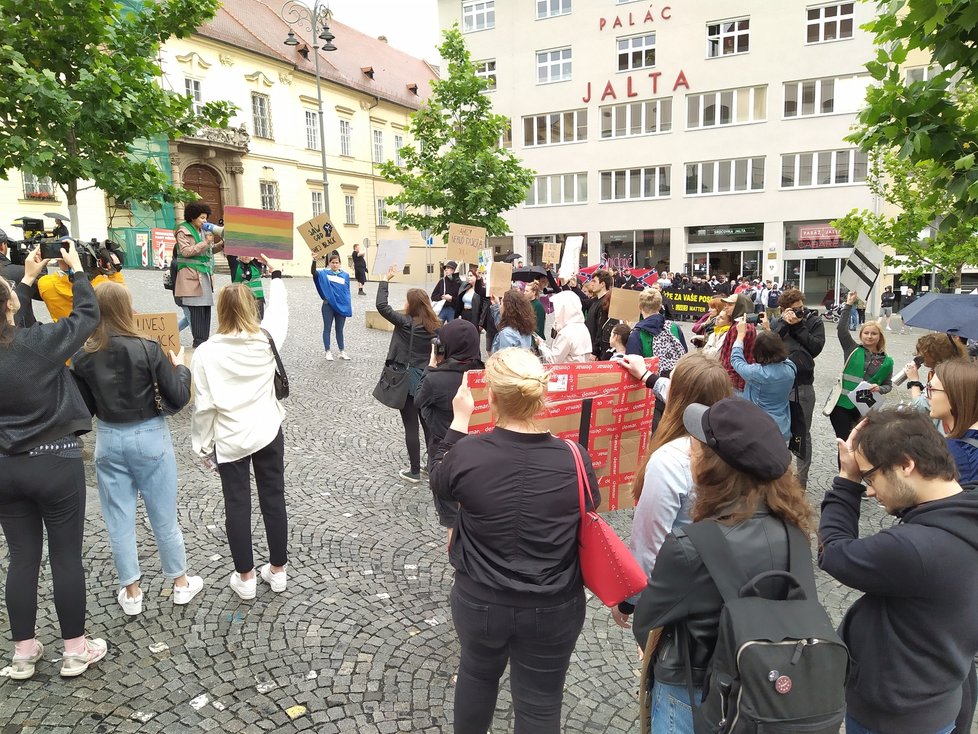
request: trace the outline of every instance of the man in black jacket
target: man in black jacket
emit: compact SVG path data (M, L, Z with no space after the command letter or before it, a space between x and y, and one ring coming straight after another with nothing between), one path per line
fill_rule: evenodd
M797 468L799 480L803 487L807 487L812 455L812 445L811 428L815 409L816 399L814 388L814 360L821 352L825 345L824 323L818 312L805 307L803 294L798 289L790 288L783 291L778 300L782 316L770 323L771 330L780 335L797 369L794 388L804 416L805 436Z
M975 705L974 657L978 651L978 627L973 619L978 600L978 494L963 491L957 482L955 464L942 437L924 412L886 410L872 413L850 434L848 442L839 441L840 474L821 504L819 567L845 585L866 593L846 612L840 631L854 662L847 686L846 731L851 734L862 732L913 732L921 734L945 734L955 729L968 732ZM875 496L888 513L900 517L900 523L860 539L859 518L864 487L867 495Z
M615 283L610 271L597 269L585 288L591 297L584 306L585 316L585 323L591 336L592 350L595 357L600 360L609 358L610 332L619 321L609 318L610 291Z
M461 283L456 273L457 261L448 261L443 264L443 275L435 286L430 296L433 304L443 301L443 305L439 314L443 323L453 320L457 314L455 299L457 298Z

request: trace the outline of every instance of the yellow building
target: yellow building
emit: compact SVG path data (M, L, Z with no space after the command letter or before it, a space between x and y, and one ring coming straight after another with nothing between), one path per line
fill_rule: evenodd
M226 0L216 16L189 38L169 40L162 51L163 84L169 89L190 95L196 104L227 99L238 108L227 130L203 129L194 136L171 142L172 176L176 183L197 192L214 210L212 222L220 218L225 205L292 211L297 225L324 211L320 146L325 145L330 218L346 243L365 245L369 264L373 261L378 240L407 239L412 243L405 281L419 283L431 278L444 254L444 246L428 247L419 232L398 230L386 213L386 200L398 190L379 175L378 162L398 159L400 147L407 142L408 119L430 92L430 82L438 76L431 65L332 19L330 23L337 51L320 51L325 139L320 139L312 38L320 32L286 24L279 16L279 9L258 0ZM296 233L294 262L287 269L298 276L309 272L310 254ZM289 29L295 32L299 45L284 45ZM177 207L177 221L182 219L182 208Z

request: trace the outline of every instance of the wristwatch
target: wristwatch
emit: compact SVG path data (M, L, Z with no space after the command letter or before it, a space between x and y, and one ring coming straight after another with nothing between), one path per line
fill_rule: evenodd
M909 389L916 387L921 390L923 390L924 386L922 382L913 380L906 383L906 388Z

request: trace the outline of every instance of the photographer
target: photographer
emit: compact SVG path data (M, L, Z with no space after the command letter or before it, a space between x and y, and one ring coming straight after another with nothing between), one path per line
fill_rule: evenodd
M37 289L41 299L45 304L52 319L56 322L73 312L73 283L70 277L73 272L77 272L72 265L63 258L58 258L59 271L42 276L37 280ZM79 245L74 243L74 249L79 268L88 274L93 288L106 280L126 285L121 272L121 259L115 250L105 247L95 250L94 243L82 243L80 247L87 251L89 262L88 267L83 266L81 258L77 256ZM71 239L66 239L64 243L73 243Z
M790 288L783 291L778 300L782 316L770 323L771 331L779 335L787 348L789 358L798 368L794 385L794 397L800 404L804 416L805 432L802 455L798 462L798 478L803 487L807 487L808 478L812 456L812 446L811 429L815 407L814 374L814 360L823 351L825 344L824 323L818 312L805 307L804 297L799 289Z
M55 324L38 324L26 329L16 328L15 313L31 306L27 294L33 281L47 264L36 250L25 261L25 277L16 287L0 279L0 378L4 383L4 399L0 403L0 512L0 520L10 555L6 588L7 611L16 648L8 676L17 681L32 677L44 651L35 634L37 619L37 592L44 534L46 529L52 578L56 592L54 600L65 648L60 674L65 677L78 676L107 654L105 641L85 638L86 594L82 555L85 497L85 473L78 436L91 430L91 415L64 362L78 350L98 324L99 312L95 295L73 243L68 242L61 253L77 291L73 311Z

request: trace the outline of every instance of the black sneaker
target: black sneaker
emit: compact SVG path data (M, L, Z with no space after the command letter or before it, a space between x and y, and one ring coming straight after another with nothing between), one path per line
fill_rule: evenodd
M421 475L420 472L414 473L407 469L403 469L398 472L400 478L411 483L420 483L421 479Z

